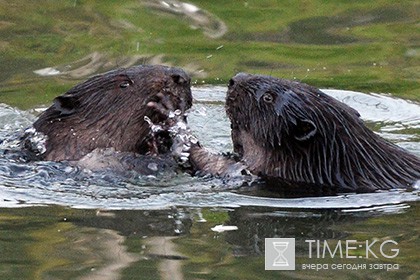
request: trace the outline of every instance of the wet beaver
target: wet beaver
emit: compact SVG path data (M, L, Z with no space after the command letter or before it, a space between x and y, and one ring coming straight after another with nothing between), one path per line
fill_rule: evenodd
M135 158L133 154L120 154L124 153L133 153L143 155L153 155L168 152L170 148L170 137L163 132L161 137L151 139L150 126L145 117L154 123L164 122L169 116L165 113L168 109L184 112L192 106L192 97L190 87L190 78L182 69L156 65L140 65L125 69L119 69L95 76L74 87L64 94L55 98L54 104L41 114L39 118L33 125L35 131L43 133L47 138L44 150L38 159L54 161L76 161L96 150L90 157L96 158L101 155L103 164L110 159L111 152L116 151L121 158ZM89 160L84 160L88 167L92 166ZM98 149L109 149L101 154ZM171 108L166 108L169 103Z
M226 110L231 123L231 134L235 152L238 156L239 161L220 156L212 155L198 145L192 148L190 158L196 169L215 174L226 174L225 170L236 164L237 170L246 169L264 179L269 186L294 192L303 189L316 195L330 194L340 192L369 192L394 188L406 188L413 185L420 177L420 159L397 146L383 139L365 126L358 112L345 104L306 84L267 76L240 73L230 80L226 101Z

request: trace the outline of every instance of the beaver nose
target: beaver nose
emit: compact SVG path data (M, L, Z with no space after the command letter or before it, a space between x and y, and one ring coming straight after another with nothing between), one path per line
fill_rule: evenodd
M230 79L229 83L229 87L231 87L238 83L239 83L248 79L249 75L250 76L252 75L245 73L239 73L235 75L235 76Z
M180 69L174 69L171 74L171 76L173 80L176 84L182 85L186 85L190 83L190 79L189 75L182 70Z

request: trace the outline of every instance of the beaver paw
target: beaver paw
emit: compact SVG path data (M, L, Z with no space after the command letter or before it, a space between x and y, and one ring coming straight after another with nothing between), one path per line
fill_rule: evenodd
M191 147L194 145L198 145L198 140L192 133L190 129L187 125L183 120L178 120L169 130L171 136L173 140L173 143L171 149L172 154L180 166L187 168L191 167L189 160Z
M186 168L190 167L189 159L191 146L198 144L198 140L192 133L190 129L185 121L185 115L180 110L176 110L167 112L168 116L167 120L163 122L155 124L147 117L145 117L145 120L149 125L151 129L151 139L149 143L151 153L159 151L160 138L164 135L172 140L172 143L170 149L171 154L178 163L180 165Z
M26 128L24 136L22 138L21 144L23 148L29 151L34 157L38 157L45 153L46 151L46 146L47 136L41 132L39 132L33 127L31 127L27 129Z
M180 109L176 109L174 105L174 102L169 95L168 95L161 92L154 97L158 99L147 102L147 107L151 108L156 112L162 116L166 121L167 122L175 119L175 116L179 116L183 113ZM184 117L185 119L185 114Z

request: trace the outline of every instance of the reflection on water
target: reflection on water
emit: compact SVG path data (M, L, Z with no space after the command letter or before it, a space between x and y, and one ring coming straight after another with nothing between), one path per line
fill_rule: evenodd
M196 28L202 29L205 35L211 38L218 38L223 36L227 31L227 27L225 23L214 15L204 10L193 4L176 0L170 0L160 1L152 0L148 0L143 4L155 10L163 12L170 13L183 17L191 24L191 28L198 29Z
M54 76L58 76L65 79L83 79L94 75L94 74L106 72L118 68L126 68L140 64L160 65L175 66L175 65L165 61L165 55L161 54L157 55L138 55L118 57L114 59L104 53L94 52L94 53L70 63L48 67L40 69L34 70L33 73L39 76L45 77ZM198 78L203 78L207 75L202 69L197 69L197 65L191 63L184 66L183 69L192 75Z
M122 236L114 230L100 229L85 227L74 228L58 229L60 238L54 242L50 242L42 236L49 229L43 229L38 232L34 232L33 235L37 235L41 242L35 243L31 250L34 259L47 266L36 273L40 278L53 277L53 275L61 275L61 277L71 278L76 277L79 279L118 279L122 270L128 267L133 263L139 260L139 255L128 252L124 244L126 237ZM55 265L50 265L52 256L57 260ZM70 240L73 242L64 242L64 240ZM47 245L50 248L46 249Z
M238 71L265 74L304 81L319 87L343 88L361 91L390 92L415 100L419 100L418 61L420 53L416 44L417 5L415 1L391 2L387 1L361 2L346 1L342 2L311 0L303 6L297 1L289 1L285 6L274 0L237 2L189 1L128 0L121 2L69 1L65 2L47 1L41 4L28 0L16 2L4 2L1 11L3 16L0 22L0 50L2 54L0 66L0 101L22 108L30 108L35 104L47 103L59 93L64 91L76 83L67 79L84 79L96 73L135 63L161 63L185 68L197 83L224 83Z
M32 71L36 74L42 76L55 76L59 75L75 79L79 79L91 76L96 73L108 71L117 67L126 68L134 65L147 63L152 64L162 64L161 56L151 57L143 55L137 55L129 57L121 57L113 61L103 53L95 52L74 62L68 64L44 68Z
M219 208L174 207L166 210L146 211L138 210L120 211L77 210L66 208L54 207L3 209L0 215L0 245L3 251L0 257L0 278L7 279L18 277L22 279L46 278L73 279L131 279L135 276L144 279L247 279L278 279L279 275L290 276L289 272L270 272L264 270L264 239L275 237L294 237L296 241L296 273L305 279L322 279L340 273L341 279L365 279L369 276L381 279L399 279L406 277L414 280L418 275L417 251L418 245L418 227L414 218L419 215L420 208L414 204L399 214L370 212L350 213L338 210L287 211L263 207ZM400 253L398 257L390 260L383 257L367 259L354 258L350 259L331 258L321 259L308 258L307 240L327 240L333 244L338 240L370 240L397 240ZM396 263L402 267L395 271L378 270L330 270L320 271L302 270L301 265L307 263L342 263L367 264ZM215 232L211 229L220 224L236 226L239 230ZM370 249L376 253L380 250L376 245Z
M187 259L187 257L178 255L179 254L176 250L176 246L173 241L178 237L155 236L146 239L145 244L146 247L149 247L149 257L156 257L161 259L158 265L158 268L160 279L165 280L180 280L185 278L183 274L180 260Z
M227 37L234 39L238 37L243 37L243 39L250 40L283 43L294 43L314 45L338 45L362 42L369 42L369 38L356 35L354 31L365 26L376 24L389 24L401 22L406 22L410 16L410 11L405 10L401 7L395 6L386 6L375 9L369 10L353 8L330 16L315 16L297 20L290 23L287 27L277 29L279 30L268 32L255 32L240 35L234 32Z
M278 37L299 43L308 44L320 44L324 45L337 44L343 44L354 43L360 41L370 41L366 38L358 38L352 35L351 29L372 24L381 23L405 22L410 12L397 7L392 7L390 6L368 11L362 10L349 10L334 16L326 16L310 18L296 21L292 23L286 33Z
M153 64L174 65L166 60L164 54L151 55L149 54L121 55L116 58L111 57L107 54L96 51L88 55L75 61L60 65L56 65L34 70L34 73L41 76L59 76L74 79L80 79L84 78L119 67L129 67L138 64ZM218 38L224 35L227 31L227 27L225 23L210 13L192 4L175 0L161 1L149 0L140 3L156 12L167 13L173 14L190 23L192 29L202 29L204 34L211 38ZM203 78L207 75L201 69L197 69L197 65L190 63L183 67L192 75L199 78ZM131 23L125 21L113 24L120 28L134 28ZM140 41L138 40L136 48L138 53L140 50Z

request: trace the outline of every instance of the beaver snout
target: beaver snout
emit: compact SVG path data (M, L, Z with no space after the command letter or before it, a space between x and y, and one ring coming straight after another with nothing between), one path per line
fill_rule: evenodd
M240 83L240 82L244 82L248 80L251 75L246 73L239 73L237 74L229 80L229 85L228 83L229 88L230 88Z
M249 76L249 74L243 73L239 73L237 74L229 80L228 86L228 90L227 95L226 97L227 101L235 101L235 100L238 96L239 92L237 89L238 85L242 82L245 82Z

